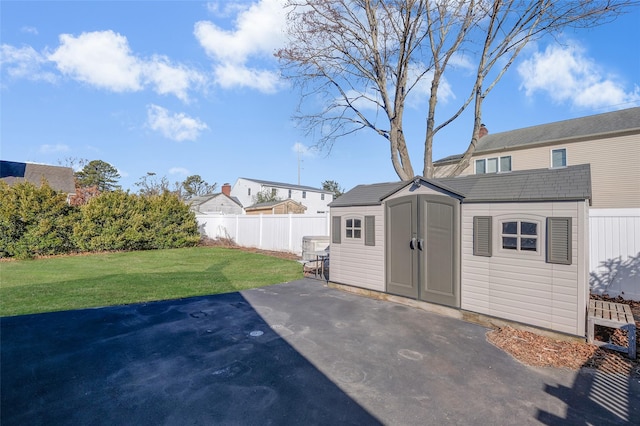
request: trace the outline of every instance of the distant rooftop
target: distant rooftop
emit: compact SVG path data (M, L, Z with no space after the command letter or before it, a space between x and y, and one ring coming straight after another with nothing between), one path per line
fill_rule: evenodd
M54 166L41 164L16 162L0 160L0 179L11 185L26 181L40 187L43 177L53 189L68 194L75 194L75 183L73 169L69 167Z
M242 179L258 183L264 186L298 190L311 191L330 194L333 192L327 191L320 188L284 183L264 180L256 179L242 177L239 179Z

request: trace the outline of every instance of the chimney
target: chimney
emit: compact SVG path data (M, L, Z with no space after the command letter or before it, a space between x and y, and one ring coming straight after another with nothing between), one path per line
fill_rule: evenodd
M225 195L230 197L230 195L231 187L229 183L224 183L221 188L222 193Z
M485 124L481 124L479 131L479 135L478 137L479 139L485 136L489 133L488 129L485 126Z

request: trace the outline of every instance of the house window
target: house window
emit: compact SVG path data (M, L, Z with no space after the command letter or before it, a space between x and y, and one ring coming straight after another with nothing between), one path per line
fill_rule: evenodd
M323 200L324 202L325 198L325 194L323 194L325 193L321 194L321 200Z
M538 252L538 223L526 221L505 221L501 223L501 230L502 248L506 250L523 251L527 251Z
M251 188L248 188L248 196L251 196Z
M480 159L475 161L476 174L496 173L501 172L507 172L511 171L511 156L504 156L502 157L497 157L484 159Z
M306 199L306 191L302 191L302 198L305 199Z
M288 198L291 198L292 196L292 191L290 188L288 191Z
M272 189L271 193L274 198L277 194L277 190L276 188L272 188Z
M558 149L551 149L551 167L566 167L567 163L567 152L566 148L562 148Z
M362 234L362 223L361 219L346 219L346 238L356 239L360 239Z

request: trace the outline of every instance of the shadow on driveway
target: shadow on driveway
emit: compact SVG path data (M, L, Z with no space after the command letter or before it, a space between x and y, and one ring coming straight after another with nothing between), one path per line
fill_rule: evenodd
M494 424L622 424L639 420L640 383L629 381L625 393L616 401L594 404L589 394L595 387L586 372L524 366L485 340L487 328L405 306L357 296L326 287L321 282L309 279L236 293L133 305L1 318L1 424L130 424L143 425L176 424L289 425L342 424L367 425ZM624 416L602 406L625 403Z
M380 423L320 372L275 332L239 293L144 304L1 318L1 417L3 425L66 424L135 424L139 425L180 424L378 424Z

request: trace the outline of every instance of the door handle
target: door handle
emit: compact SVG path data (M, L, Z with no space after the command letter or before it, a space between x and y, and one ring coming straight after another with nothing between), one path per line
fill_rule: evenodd
M416 246L416 238L412 238L409 245L412 250L415 250Z
M418 239L417 242L417 246L420 251L423 251L424 241L423 239Z

